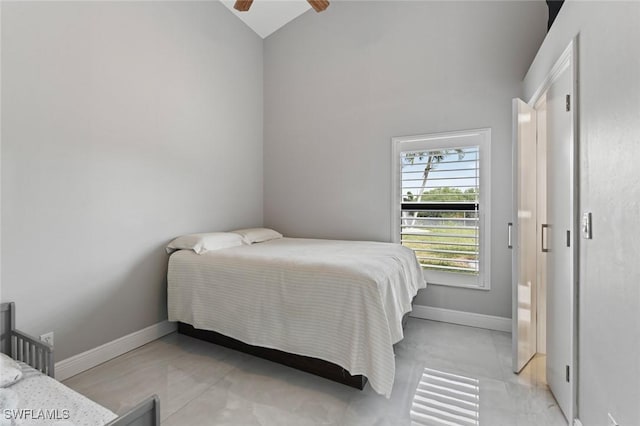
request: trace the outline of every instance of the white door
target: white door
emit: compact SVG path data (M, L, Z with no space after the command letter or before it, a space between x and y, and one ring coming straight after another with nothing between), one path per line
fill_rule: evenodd
M547 217L548 225L543 236L544 246L548 249L547 260L547 382L567 420L572 418L572 389L574 377L573 354L575 254L576 239L574 223L574 191L575 149L573 137L573 72L570 64L557 78L547 91Z
M536 297L537 301L537 348L536 353L546 355L546 326L547 322L546 301L546 281L547 277L546 258L547 254L542 251L542 242L540 236L540 226L547 223L547 198L546 189L547 185L546 156L546 133L547 129L546 118L546 94L543 94L535 105L537 124L537 222L538 226L537 249L537 279L536 283L537 287Z
M513 343L513 371L519 373L536 353L537 322L536 317L536 283L537 271L536 267L537 249L536 226L537 199L536 192L537 179L536 120L536 111L522 100L514 99L512 104L514 129L513 154L514 174L514 222L510 231L513 265Z

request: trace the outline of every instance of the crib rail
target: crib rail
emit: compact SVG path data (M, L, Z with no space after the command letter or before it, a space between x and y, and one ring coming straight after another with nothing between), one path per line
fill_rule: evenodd
M157 395L153 395L137 405L124 415L120 416L105 426L160 426L160 401Z
M35 369L51 377L54 377L54 361L53 346L52 346L18 330L14 329L10 331L11 345L11 357L16 360L26 363Z

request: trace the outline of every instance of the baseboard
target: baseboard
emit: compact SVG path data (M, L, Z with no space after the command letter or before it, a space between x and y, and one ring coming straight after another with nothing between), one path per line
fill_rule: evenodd
M444 322L506 332L511 332L512 328L512 321L510 318L460 311L434 307L421 305L414 305L410 316L417 318L425 319Z
M155 324L97 347L55 363L55 376L57 380L61 381L71 377L130 351L177 330L177 323L166 321Z
M62 381L148 343L172 332L176 331L177 327L175 323L167 321L163 321L140 330L82 353L60 361L55 364L56 379ZM439 321L462 325L507 332L511 332L511 319L507 318L427 306L419 305L414 305L410 316L417 318Z

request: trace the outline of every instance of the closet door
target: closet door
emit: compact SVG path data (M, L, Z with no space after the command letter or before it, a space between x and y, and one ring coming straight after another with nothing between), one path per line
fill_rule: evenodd
M569 65L557 78L547 92L547 222L543 236L544 245L547 251L547 382L561 409L569 420L572 416L572 389L574 373L574 353L573 342L575 294L575 253L576 237L574 232L575 192L575 149L573 137L573 88L572 69Z
M512 343L513 347L513 369L518 374L536 353L537 322L536 317L536 285L537 271L536 267L537 249L536 224L537 198L536 186L537 184L536 111L522 100L514 99L512 104L513 112L513 136L514 192L513 197L514 205L513 222L509 227L510 245L512 249L513 309Z

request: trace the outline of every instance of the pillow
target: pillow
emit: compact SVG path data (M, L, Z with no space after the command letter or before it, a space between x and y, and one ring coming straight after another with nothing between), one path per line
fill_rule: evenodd
M192 250L198 254L208 251L221 249L243 245L243 238L238 234L223 232L214 232L212 233L205 233L184 235L177 238L170 242L166 249L167 253L170 254L178 250Z
M230 232L240 235L243 238L246 244L251 244L256 243L263 242L275 239L283 238L283 235L271 229L265 228L249 228L245 229L241 229Z
M0 352L0 387L3 388L7 387L13 384L22 378L22 372L18 363L7 355Z

